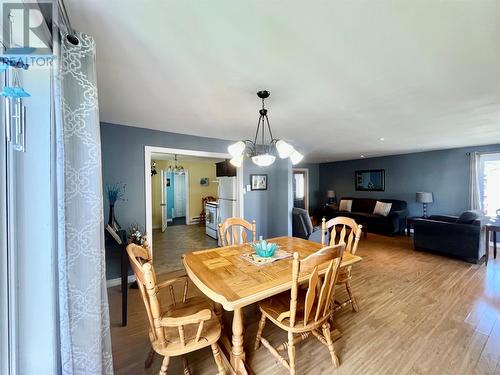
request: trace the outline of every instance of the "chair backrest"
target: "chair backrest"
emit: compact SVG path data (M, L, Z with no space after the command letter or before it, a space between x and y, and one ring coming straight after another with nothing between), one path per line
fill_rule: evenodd
M295 208L295 206L292 210L292 224L293 236L295 237L307 239L310 236L314 229L312 224L311 219L307 210L300 208Z
M151 331L155 339L157 338L154 322L155 317L157 317L157 311L153 312L149 296L146 285L146 272L149 272L148 278L153 278L156 285L156 278L152 264L152 259L148 248L131 243L127 247L127 251L132 269L135 275L142 299L145 306ZM155 296L158 306L162 306L158 295ZM148 264L147 271L145 265Z
M145 305L151 330L150 339L162 347L168 347L169 344L175 342L177 338L182 348L186 348L200 340L204 325L204 321L209 320L212 314L209 309L204 309L192 315L184 317L163 317L164 313L161 308L161 302L159 293L159 289L156 276L148 249L134 244L128 244L127 250L134 273L136 277L140 292ZM195 335L186 337L184 326L192 324L199 324ZM177 327L178 337L167 337L164 330L167 327ZM170 293L174 307L176 303L172 284L167 283L170 289ZM186 289L183 295L185 300Z
M250 223L243 219L239 218L228 218L223 223L219 224L219 236L221 240L221 246L227 246L249 242L248 241L247 231L250 231L252 235L252 242L256 242L256 224L255 220Z
M299 275L304 273L309 275L308 280L308 286L304 302L304 306L300 306L303 310L304 314L303 325L305 326L312 322L322 322L329 317L331 312L334 293L334 289L345 246L346 244L342 243L334 246L327 246L312 254L302 260L299 259L298 253L294 253L292 267L292 283L290 303L290 311L284 314L289 314L290 327L294 327L295 324L298 300L298 292L300 288ZM319 265L327 263L326 272L321 280L319 276Z
M345 243L346 245L345 251L354 255L356 253L359 241L362 231L362 225L357 224L354 219L346 217L337 217L326 222L323 218L322 225L322 232L321 241L322 245L326 245L326 236L330 231L330 240L329 245L332 246L339 243Z

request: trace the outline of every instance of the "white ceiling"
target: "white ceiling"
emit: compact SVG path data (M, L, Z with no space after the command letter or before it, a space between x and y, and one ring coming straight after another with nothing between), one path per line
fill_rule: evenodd
M68 11L75 28L93 35L97 43L97 61L101 121L181 133L229 139L250 138L254 135L260 103L255 93L262 88L272 91L268 103L270 122L275 136L290 141L312 162L358 158L363 153L366 157L500 142L500 0L437 1L433 0L405 1L244 1L86 0L66 0Z

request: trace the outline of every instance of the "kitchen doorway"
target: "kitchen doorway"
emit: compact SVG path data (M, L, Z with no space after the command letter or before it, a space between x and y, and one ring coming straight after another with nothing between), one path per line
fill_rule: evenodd
M231 156L224 154L152 147L146 146L145 153L146 221L146 232L154 259L157 272L171 272L182 268L181 254L191 251L217 247L216 229L218 224L225 217L219 213L219 204L226 195L227 189L219 187L221 180L223 187L227 185L225 180L230 178L219 176L219 172L216 164L225 162ZM226 214L232 216L243 216L243 194L242 173L241 168L235 171L236 176L232 177L234 185L232 207ZM221 204L225 208L229 204L225 201ZM156 175L151 171L154 164Z

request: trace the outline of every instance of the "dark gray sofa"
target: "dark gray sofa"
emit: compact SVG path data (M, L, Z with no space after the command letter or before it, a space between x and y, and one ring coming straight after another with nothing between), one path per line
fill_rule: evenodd
M482 231L482 214L475 211L466 211L460 217L443 215L434 215L424 219L415 219L414 224L414 246L415 250L420 250L429 251L460 258L473 263L478 263L483 260L484 252L484 237Z
M343 197L342 200L352 200L351 212L343 211L331 211L325 218L328 220L334 217L343 216L352 218L359 224L367 226L367 231L372 232L392 235L404 231L406 225L407 209L407 205L406 201L391 199L382 199L360 198ZM390 213L386 216L372 214L377 201L392 203Z

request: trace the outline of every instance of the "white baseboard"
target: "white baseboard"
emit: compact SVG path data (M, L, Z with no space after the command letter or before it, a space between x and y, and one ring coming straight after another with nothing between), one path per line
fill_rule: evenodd
M121 278L117 278L113 279L107 280L107 288L108 288L120 285L121 283ZM129 275L128 278L128 283L132 283L136 281L135 275Z

